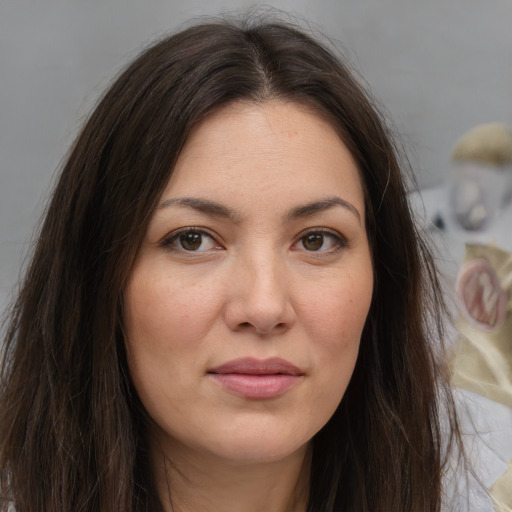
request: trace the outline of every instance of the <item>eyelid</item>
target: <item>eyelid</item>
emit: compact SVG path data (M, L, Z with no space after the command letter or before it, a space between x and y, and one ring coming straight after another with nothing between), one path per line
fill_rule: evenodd
M304 230L298 234L295 241L292 245L292 250L300 250L306 252L311 256L317 256L336 253L349 247L349 242L346 237L339 232L335 230L323 227L317 227L319 228L312 227ZM295 246L306 236L311 234L319 234L331 236L335 239L336 247L333 249L314 251L308 251L305 249L296 249Z
M209 251L186 251L185 249L180 249L173 246L173 242L183 233L196 233L209 238L214 241L216 246L215 250L218 250L218 246L223 248L223 244L219 242L219 237L208 229L202 227L192 226L188 226L176 229L165 235L158 243L159 246L165 249L172 251L181 252L193 255L195 253L199 254L207 252Z
M346 237L336 230L323 227L312 227L304 230L297 235L291 247L293 251L301 251L306 252L311 256L318 256L336 253L348 247L349 243ZM195 253L197 255L211 251L212 249L200 251L189 251L172 246L182 233L196 233L209 238L213 241L216 246L213 250L218 250L225 247L219 240L220 237L206 228L194 226L187 226L176 229L165 235L158 243L159 246L167 250L186 253L192 255ZM312 234L319 234L333 238L335 247L326 250L310 251L304 248L301 249L296 247L301 241L305 237Z

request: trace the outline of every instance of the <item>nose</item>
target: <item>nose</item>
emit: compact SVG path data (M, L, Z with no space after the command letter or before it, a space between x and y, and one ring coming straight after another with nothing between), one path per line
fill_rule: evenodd
M231 274L227 301L225 307L225 320L229 328L234 331L244 331L253 332L261 336L281 333L289 329L295 320L295 312L291 300L290 279L283 263L279 263L277 256L271 256L267 254L248 258L242 258Z

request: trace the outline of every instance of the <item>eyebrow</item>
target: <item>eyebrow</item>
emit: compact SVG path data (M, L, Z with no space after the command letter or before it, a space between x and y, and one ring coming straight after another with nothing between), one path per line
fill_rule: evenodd
M158 208L161 209L173 206L182 206L189 207L202 213L228 219L234 222L240 222L240 216L233 210L219 203L207 199L188 197L181 197L179 198L174 198L163 201Z
M157 208L162 209L174 206L182 206L189 207L202 213L228 219L234 222L240 222L241 217L238 213L222 204L207 199L190 197L181 197L164 200ZM361 217L358 210L349 202L339 197L335 196L302 205L292 209L286 216L287 221L292 221L300 218L312 216L316 214L338 206L343 208L352 213L361 223Z
M350 212L357 217L358 221L361 222L361 217L359 212L356 207L349 202L339 197L335 196L321 200L312 202L292 209L287 216L287 220L295 220L299 218L311 216L337 206L339 206Z

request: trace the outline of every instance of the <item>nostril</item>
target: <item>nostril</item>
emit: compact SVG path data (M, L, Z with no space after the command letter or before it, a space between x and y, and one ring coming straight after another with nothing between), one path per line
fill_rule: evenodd
M272 326L269 330L265 329L261 329L257 326L250 322L246 321L247 322L242 322L238 324L238 330L242 331L255 329L258 332L263 333L267 333L271 331L275 332L285 330L287 324L282 322Z

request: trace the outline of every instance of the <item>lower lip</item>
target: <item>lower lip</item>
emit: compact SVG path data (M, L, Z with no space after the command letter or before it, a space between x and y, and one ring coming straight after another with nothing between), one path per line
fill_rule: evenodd
M297 383L301 377L299 375L279 374L252 375L250 374L231 374L211 374L212 377L228 390L245 398L252 399L268 399L278 397L284 393Z

